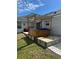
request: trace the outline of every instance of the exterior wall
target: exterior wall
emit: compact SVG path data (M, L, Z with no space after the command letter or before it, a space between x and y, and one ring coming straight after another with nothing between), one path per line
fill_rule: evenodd
M26 18L22 17L18 17L17 20L18 21L22 22L21 23L21 28L19 28L21 29L17 28L17 32L23 32L24 28L27 28L28 27L27 20Z
M50 22L51 19L44 21L42 21L42 28L46 28L50 29L51 24L51 20ZM49 23L49 25L46 25L46 23Z
M52 35L61 35L61 15L57 15L56 17L55 15L52 19L51 32Z

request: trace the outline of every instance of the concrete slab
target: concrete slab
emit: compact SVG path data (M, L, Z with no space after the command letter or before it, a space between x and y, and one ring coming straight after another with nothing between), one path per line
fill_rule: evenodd
M61 55L61 43L59 43L53 46L48 47L48 49L49 49L53 52L54 52L59 55Z
M22 32L27 35L30 33L26 32Z
M52 40L61 40L61 37L57 36L48 36L47 38L51 39Z
M61 43L59 43L55 45L53 46L61 50Z
M53 41L55 41L48 38L40 37L37 39L43 41L47 43Z

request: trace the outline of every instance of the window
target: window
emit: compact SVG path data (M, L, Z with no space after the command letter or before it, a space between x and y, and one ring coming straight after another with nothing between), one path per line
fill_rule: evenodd
M22 28L21 24L22 22L21 21L17 21L17 28L20 29Z
M42 28L42 24L43 23L39 22L37 23L36 24L36 29L41 29Z

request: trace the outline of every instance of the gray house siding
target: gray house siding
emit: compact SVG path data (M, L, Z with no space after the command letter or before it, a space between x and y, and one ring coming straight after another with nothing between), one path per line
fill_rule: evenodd
M54 16L52 19L51 30L51 34L54 35L61 35L61 15L56 15L58 16Z

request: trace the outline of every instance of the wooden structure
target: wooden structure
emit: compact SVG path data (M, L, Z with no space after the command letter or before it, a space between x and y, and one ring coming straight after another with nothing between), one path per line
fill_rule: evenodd
M33 29L29 30L29 34L32 36L37 37L47 37L49 34L49 30L31 30Z

